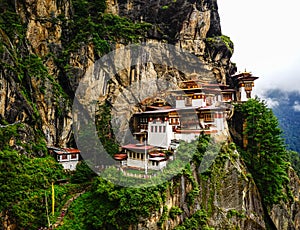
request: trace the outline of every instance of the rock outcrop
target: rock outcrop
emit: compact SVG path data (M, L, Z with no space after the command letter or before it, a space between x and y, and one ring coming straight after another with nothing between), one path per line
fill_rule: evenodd
M48 145L68 145L72 140L72 117L71 110L73 98L79 82L98 57L93 39L77 42L75 48L70 49L69 44L73 31L82 28L71 28L71 23L74 19L74 7L71 0L17 0L13 3L7 0L1 12L7 21L12 19L15 23L0 28L0 120L11 124L18 123L24 123L26 127L22 131L24 138L23 142L35 140L32 136L41 134ZM230 84L228 77L236 71L236 67L230 61L234 48L230 39L222 34L216 0L201 0L197 1L181 0L168 1L164 0L106 0L106 12L128 18L133 22L139 23L144 22L150 23L151 27L140 41L147 44L154 43L161 44L168 43L195 55L203 65L203 69L211 74L217 82ZM184 211L175 218L168 218L162 222L163 229L172 229L198 210L203 209L209 214L208 225L217 229L266 229L265 215L259 192L249 173L236 151L213 165L209 176L200 175L193 164L193 175L199 188L199 193L191 205L187 201L187 195L194 188L184 176L173 181L173 190L168 193L165 205L168 212L175 206L180 208ZM130 67L119 72L107 85L106 95L98 99L103 100L108 99L112 104L117 103L116 95L135 82L160 78L176 83L188 77L177 70L152 63ZM283 203L274 206L269 212L270 217L277 229L300 229L299 180L292 170L290 173L292 193L295 202ZM150 219L143 220L131 229L158 229L157 224L164 211L163 206L161 212L156 214ZM120 39L111 44L112 48L122 47L127 43Z
M71 1L67 0L61 1L35 0L17 0L15 4L9 3L7 9L16 12L20 20L19 25L25 28L16 37L10 36L3 28L1 34L5 49L1 55L3 64L13 66L13 72L3 67L0 79L2 88L0 110L2 118L11 123L17 121L28 122L28 120L44 133L48 145L65 145L70 141L72 118L70 111L73 97L78 84L87 69L91 66L96 58L92 43L84 42L78 44L78 48L69 51L68 58L64 57L67 46L68 36L72 36L72 28L69 28L69 20L73 20L74 8ZM126 1L106 1L107 11L130 19L134 22L146 22L152 25L145 38L144 42L168 42L194 54L203 62L205 68L213 73L219 82L226 82L226 77L235 70L230 62L233 47L229 47L221 40L216 38L222 35L216 1L188 1L184 0L174 1ZM14 57L19 56L23 59L34 54L35 62L29 59L26 68L32 68L38 64L45 67L47 72L28 72L24 69L18 69L19 64ZM116 90L131 84L131 79L122 77L126 72L121 72L119 76L121 80L113 83ZM173 71L161 73L161 67L154 67L150 77L155 78L160 77L161 74L173 76ZM138 71L135 80L141 79L146 75ZM17 75L25 75L22 79ZM115 47L121 47L116 42ZM217 37L209 41L206 39ZM28 99L26 95L31 95ZM35 119L31 118L35 115Z
M178 207L184 211L175 218L169 218L165 221L162 229L173 229L186 218L190 217L198 210L204 210L208 215L208 225L216 229L244 229L248 230L257 229L266 229L266 225L264 219L264 213L261 199L257 188L252 178L250 177L244 164L241 160L237 151L233 151L228 155L220 155L210 169L205 174L200 174L197 168L192 164L193 176L196 180L199 187L199 193L196 197L193 204L189 204L187 196L192 192L193 187L190 181L186 177L182 176L178 179L172 181L172 191L168 192L166 204L169 212L172 207ZM157 225L159 214L143 224L139 224L136 229L159 229Z

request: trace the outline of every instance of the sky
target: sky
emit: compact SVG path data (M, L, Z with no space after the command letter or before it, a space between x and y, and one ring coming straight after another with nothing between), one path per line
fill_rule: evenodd
M250 72L255 76L260 77L255 83L255 89L254 93L259 96L263 95L264 91L270 88L280 88L287 91L296 90L300 91L300 13L299 8L300 4L300 0L287 0L283 1L275 0L218 0L219 13L221 22L222 34L229 36L234 44L234 53L231 61L237 64L238 71L244 71L245 69Z

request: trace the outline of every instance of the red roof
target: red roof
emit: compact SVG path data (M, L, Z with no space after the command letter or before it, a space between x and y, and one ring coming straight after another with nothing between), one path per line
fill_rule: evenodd
M259 78L260 77L256 77L251 74L253 73L247 72L241 72L243 73L239 73L231 76L233 78L235 78L239 80L243 80L248 81L246 80L250 81L253 81Z
M151 145L146 145L146 146L143 144L128 144L123 146L122 147L122 148L133 149L151 149L155 147Z
M52 147L48 147L48 149L56 153L57 154L80 154L80 150L75 148L64 148Z
M121 147L124 149L131 150L131 151L139 153L148 152L154 149L155 149L155 147L150 145L145 145L147 146L140 144L129 144Z
M127 159L127 154L123 153L117 153L119 154L114 154L114 159L117 160L123 160Z
M71 148L63 148L63 150L64 150L68 153L80 153L80 150L79 149Z
M152 152L148 154L152 157L165 157L165 154L161 152Z

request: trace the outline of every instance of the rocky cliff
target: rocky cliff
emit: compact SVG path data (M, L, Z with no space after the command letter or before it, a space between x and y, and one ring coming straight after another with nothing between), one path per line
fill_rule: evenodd
M13 2L3 2L2 13L1 42L2 46L1 59L1 106L0 110L2 119L10 123L18 121L29 123L38 129L42 130L48 144L66 145L70 141L72 117L70 113L72 100L79 81L84 74L86 69L99 57L95 51L95 45L91 34L80 34L81 26L86 26L79 23L80 9L80 1L48 1L44 0L34 1L21 0ZM207 69L211 71L219 82L225 82L229 74L233 73L235 69L230 60L233 50L233 45L229 39L222 35L220 25L216 1L175 1L171 2L155 1L106 1L106 12L128 17L132 22L146 22L152 24L140 41L149 42L168 42L184 49L198 56ZM115 88L121 88L128 85L131 81L128 77L130 71L124 71L119 74L122 81L117 81ZM119 47L122 43L129 44L123 38L116 38L110 48ZM160 77L161 73L159 66L151 74L153 78ZM101 1L92 1L94 7L98 7ZM86 36L80 40L76 40L76 36ZM134 78L141 80L141 76ZM138 74L143 72L137 70Z
M207 172L200 174L198 168L192 163L193 177L197 185L193 185L193 182L185 176L182 176L178 179L173 180L171 188L168 192L167 199L165 205L168 211L168 217L165 221L162 229L173 229L184 220L193 216L198 210L202 210L208 217L206 221L207 225L213 229L266 229L262 200L254 182L240 158L237 150L228 150L230 151L221 153L212 166ZM144 224L139 224L136 229L157 229L157 223L162 215L157 215ZM175 216L175 218L170 215L171 211L174 207L180 207L183 212L179 215ZM188 198L194 191L194 187L199 187L199 190L192 203ZM204 227L199 224L198 228Z
M135 42L163 44L168 43L194 54L201 61L204 70L210 73L216 82L231 84L229 77L237 69L230 61L234 48L230 39L222 34L216 0L201 0L197 1L181 0L168 1L164 0L120 0L94 1L64 0L15 0L17 1L1 1L0 54L0 124L25 124L22 130L22 142L32 142L44 139L48 145L56 145L63 146L72 144L72 120L71 107L77 86L89 67L104 54L114 49ZM165 208L168 212L174 207L180 207L184 213L169 219L161 222L164 229L171 229L202 208L209 212L208 225L217 229L266 229L263 206L258 190L237 152L233 151L214 165L209 176L204 177L199 175L196 168L192 164L194 181L200 188L192 204L188 204L185 197L194 187L183 177L174 182L173 190L168 193ZM175 82L189 77L176 70L151 63L146 65L133 66L119 72L106 87L108 92L101 100L107 99L114 105L115 95L134 82L161 78ZM299 229L299 202L277 204L268 211L276 229ZM143 220L131 229L157 229L157 223L164 213L164 207L152 218ZM299 201L299 179L291 172L291 184L295 201ZM13 140L10 145L16 149L21 149Z

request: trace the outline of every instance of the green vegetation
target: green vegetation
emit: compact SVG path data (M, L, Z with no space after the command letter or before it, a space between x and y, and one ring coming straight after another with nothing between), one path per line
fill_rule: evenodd
M236 109L240 111L245 119L246 127L244 131L244 135L247 140L247 145L244 150L241 151L243 157L261 193L263 200L266 205L271 205L277 203L281 200L287 198L284 191L289 181L287 170L289 166L287 153L282 136L282 132L278 126L277 118L273 115L272 110L268 108L264 102L256 98L248 101Z
M233 47L234 47L233 43L230 38L231 37L229 37L225 35L221 35L220 37L223 42L224 42L226 46L231 52L232 54L233 52Z
M197 229L210 230L214 229L208 226L208 219L206 211L202 209L195 212L190 218L186 218L182 224L174 228L174 230L188 230Z
M50 156L46 154L46 144L42 138L43 134L39 130L41 120L34 94L45 94L48 90L53 90L54 99L57 104L57 120L64 114L64 107L74 93L69 85L73 78L78 78L70 62L70 57L74 54L78 55L81 48L90 45L94 48L97 58L110 51L116 43L127 44L142 41L151 25L147 23L134 22L126 18L105 13L105 0L72 0L73 11L72 18L68 19L63 15L46 20L54 24L62 23L62 50L52 51L44 58L26 51L27 42L25 34L26 25L22 23L15 11L13 3L9 0L0 2L0 49L1 61L1 68L10 74L5 75L9 82L17 83L20 87L20 95L32 110L32 124L37 125L32 143L25 143L20 136L24 127L21 123L0 128L0 212L7 214L16 223L19 229L37 229L48 224L46 212L46 200L51 207L51 183L67 177L61 166ZM143 218L147 218L158 212L162 212L157 226L162 226L168 218L175 219L184 212L180 207L174 206L168 211L166 204L167 190L174 190L179 187L181 175L189 188L184 200L193 208L201 190L208 193L206 212L202 207L175 229L208 229L208 217L214 212L212 201L225 176L222 170L225 161L239 156L232 154L236 148L233 143L221 147L206 135L201 135L198 140L190 143L181 142L175 159L169 163L162 173L150 179L132 178L123 175L115 168L104 171L104 175L108 180L96 176L85 162L78 164L76 172L71 176L69 184L55 186L55 216L50 218L52 223L57 217L63 204L74 194L84 187L86 183L92 181L91 189L73 202L60 229L123 229L136 224ZM244 134L247 138L248 146L240 151L251 173L246 176L255 180L263 199L264 204L269 206L287 198L283 190L288 190L287 161L291 162L296 168L300 169L299 156L296 152L286 152L276 118L263 102L256 99L243 104L235 109L245 117L246 127ZM111 118L111 107L107 101L97 110L96 125L100 140L107 152L112 155L118 151L118 146L114 139L110 122ZM223 35L206 39L207 44L212 48L225 45L232 54L233 44L229 37ZM215 189L200 187L190 163L201 171L198 176L204 181L209 179L215 183ZM45 64L46 58L52 58L59 69L60 75L54 77L49 74ZM112 184L120 177L129 185L139 183L146 186L138 188L126 188ZM243 218L244 214L231 209L227 214L228 218L234 217ZM170 10L172 4L162 6L162 10ZM28 155L16 151L17 147L21 147ZM39 152L46 156L42 158L33 158ZM32 82L38 82L39 88L33 89ZM170 185L169 179L173 179L174 185ZM155 174L150 169L148 174Z
M51 182L64 177L62 166L55 162L55 160L51 156L40 158L30 158L27 156L11 150L0 151L0 201L0 211L6 211L10 217L15 220L19 228L27 228L36 229L39 227L47 225L46 210L45 195L48 198L49 206L51 205L51 187ZM63 199L63 195L69 192L64 189L59 191L56 195L57 208Z
M111 123L111 107L109 103L105 101L102 105L99 105L98 110L96 113L96 118L95 116L96 123L96 127L98 134L98 136L101 142L107 153L111 155L118 153L119 149L119 145L116 142L113 133Z
M291 165L296 172L299 178L300 176L300 154L297 152L289 150L287 153L288 153L288 159L291 164Z
M97 174L93 171L91 169L87 164L85 161L80 161L76 166L76 170L71 177L71 182L74 183L86 183L92 180Z
M19 149L20 153L22 151L23 153L31 156L36 155L40 155L40 156L44 155L47 151L46 143L45 142L43 138L41 133L36 133L36 135L32 135L30 139L28 137L26 142L24 139L24 133L33 133L34 131L29 127L24 124L20 123L8 124L4 121L1 121L0 126L0 144L1 148L0 150L7 150L9 151L15 149Z
M146 188L125 188L116 186L113 184L98 177L93 184L91 191L83 195L75 201L70 208L66 217L65 224L58 229L128 229L129 225L136 224L139 220L141 218L150 216L153 212L159 211L160 208L163 202L163 194L166 190L166 185Z
M144 184L146 187L134 188L117 186L102 177L97 177L94 182L91 190L77 199L72 205L69 210L63 225L60 229L98 229L126 229L131 225L136 225L141 218L148 218L156 212L161 211L161 217L157 223L161 228L168 218L174 219L184 211L177 207L173 207L168 211L167 205L165 206L167 190L173 190L179 185L180 177L184 175L185 183L190 184L192 189L186 195L186 201L192 206L199 194L199 187L198 183L194 177L189 160L192 160L194 155L194 163L199 164L209 145L216 146L207 135L201 135L198 140L191 143L182 142L178 148L177 158L169 163L167 167L164 171L164 175L158 175L155 177L146 179L126 177L123 175L118 176L121 172L113 168L107 170L103 176L112 181L116 179L124 179L127 185L138 183ZM179 229L195 229L199 228L208 229L207 224L207 214L203 210L199 210L190 218L185 221ZM175 185L171 185L171 182L166 182L166 177L172 174ZM208 149L213 152L213 147ZM223 161L222 156L219 161ZM149 187L151 184L156 186Z
M168 208L169 207L165 206L164 205L163 210L161 217L157 223L158 226L161 227L162 227L163 223L168 219Z
M169 212L169 216L170 218L174 219L182 213L183 213L183 210L177 206L173 206L173 208L172 206Z
M62 14L63 27L70 29L70 33L64 35L63 39L65 48L62 60L67 67L67 60L70 53L80 48L84 44L88 44L92 43L98 56L99 57L111 50L112 46L117 42L127 44L137 42L144 38L147 30L151 27L151 24L146 23L134 22L126 18L111 14L104 13L106 6L104 0L73 0L74 16L72 20L66 20Z
M210 48L214 49L216 47L220 45L220 43L223 43L228 49L231 53L232 55L234 50L234 45L230 38L231 37L229 37L225 35L220 35L222 36L209 37L205 39L207 40L205 40Z
M237 217L240 218L245 218L246 217L245 214L234 209L232 209L228 211L227 214L227 218Z

